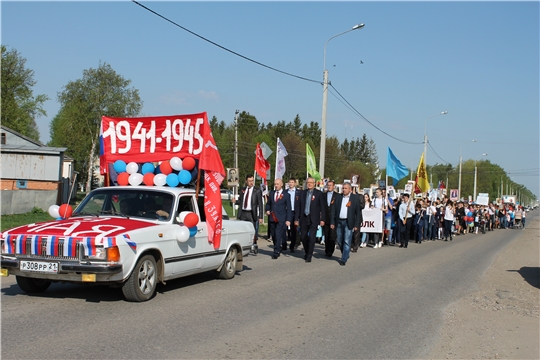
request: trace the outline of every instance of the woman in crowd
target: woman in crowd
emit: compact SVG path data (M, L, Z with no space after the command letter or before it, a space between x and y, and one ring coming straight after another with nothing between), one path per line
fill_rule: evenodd
M472 216L474 220L474 233L477 234L480 223L480 213L479 209L477 205L473 206L471 206L471 211L473 215Z
M513 228L514 226L514 220L515 216L513 207L510 207L508 211L507 212L507 220L509 225L508 226L509 228Z
M444 230L444 215L443 211L444 207L443 204L441 204L440 200L437 200L436 211L435 218L437 229L437 239L440 240L443 238Z
M394 229L392 233L392 243L395 244L399 244L401 243L400 238L400 232L398 229L398 222L400 221L399 214L399 208L401 204L401 196L399 196L396 201L392 210L392 224L394 227Z
M369 194L364 194L363 197L364 195L365 204L364 209L368 209L372 208L372 203ZM369 240L369 233L363 232L362 235L362 241L360 247L366 248L364 247L366 247Z
M455 206L451 200L448 200L445 207L444 214L444 229L445 241L448 241L448 236L450 239L451 242L452 240L452 224L454 221Z
M424 235L423 234L425 218L425 209L423 205L419 203L417 203L415 207L415 227L416 231L415 238L415 243L421 243Z

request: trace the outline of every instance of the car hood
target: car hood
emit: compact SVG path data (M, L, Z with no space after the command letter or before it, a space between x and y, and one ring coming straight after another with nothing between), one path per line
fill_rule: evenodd
M114 237L145 228L158 226L158 224L149 222L123 218L111 217L92 217L78 217L61 220L24 225L13 229L8 230L2 233L2 239L9 235L33 235L48 236L71 237L90 237L94 238L107 237Z

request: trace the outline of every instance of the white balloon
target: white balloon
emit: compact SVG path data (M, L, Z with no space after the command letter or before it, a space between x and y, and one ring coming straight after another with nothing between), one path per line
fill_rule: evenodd
M179 214L178 218L179 222L183 223L186 216L192 212L190 211L183 211Z
M166 183L166 175L160 173L160 174L155 175L153 180L155 185L158 186L164 186Z
M133 174L137 173L139 167L137 163L133 162L131 162L127 164L126 168L126 172L129 174Z
M137 186L141 184L143 180L143 175L139 173L134 173L130 175L128 179L129 184L133 186Z
M182 164L182 160L180 158L176 157L172 157L170 160L170 164L173 170L179 171L183 170Z
M56 218L60 217L59 210L59 206L57 205L52 205L48 208L48 212L50 216L56 219ZM188 232L189 234L189 229Z
M190 237L190 233L189 229L185 226L180 226L176 229L175 234L176 238L178 241L183 243L184 242L188 241Z

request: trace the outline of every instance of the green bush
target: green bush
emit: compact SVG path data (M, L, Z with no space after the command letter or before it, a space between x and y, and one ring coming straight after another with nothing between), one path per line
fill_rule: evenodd
M35 207L34 207L30 213L35 214L41 214L45 213L41 208Z

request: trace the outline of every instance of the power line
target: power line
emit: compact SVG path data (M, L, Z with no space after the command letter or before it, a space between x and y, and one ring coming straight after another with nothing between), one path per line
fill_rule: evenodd
M321 83L321 81L314 80L295 75L272 67L252 59L247 57L227 48L208 39L180 25L166 17L147 7L134 0L131 1L136 4L159 17L172 24L193 35L205 41L226 51L244 59L274 71L296 78L310 82Z
M384 134L398 141L409 144L416 145L420 145L424 143L420 142L412 142L400 139L392 135L391 135L378 127L370 121L365 117L344 98L334 86L331 83L329 84L337 93L347 104L352 111L364 120L369 124Z
M449 164L451 163L441 158L436 151L435 151L430 142L428 142L428 145L433 152L434 152L437 157L445 163L448 164Z

